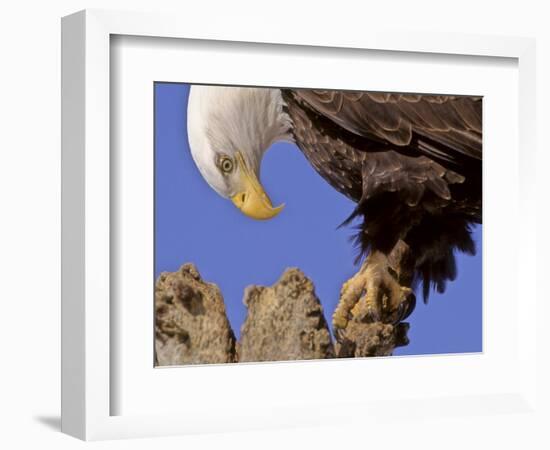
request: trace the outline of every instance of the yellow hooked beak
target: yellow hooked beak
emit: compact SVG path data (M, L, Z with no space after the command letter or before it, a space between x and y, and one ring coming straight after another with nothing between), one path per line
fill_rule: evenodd
M259 181L254 172L248 168L244 159L240 152L236 152L236 158L237 164L240 171L242 191L230 198L238 209L247 216L259 220L266 220L274 217L283 209L284 204L274 207Z

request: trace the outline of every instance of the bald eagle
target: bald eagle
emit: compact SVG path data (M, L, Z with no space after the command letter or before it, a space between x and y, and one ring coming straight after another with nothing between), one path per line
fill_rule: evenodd
M188 137L192 156L203 177L216 192L229 199L247 216L261 220L270 219L280 212L284 206L274 207L259 181L260 167L263 155L274 142L283 140L295 143L315 170L334 188L356 203L356 207L344 223L361 220L356 240L364 262L358 274L344 285L340 304L333 317L333 326L343 328L353 313L371 321L380 320L383 305L399 311L399 321L411 313L415 300L413 291L417 283L423 283L424 300L428 298L431 287L442 293L448 281L456 278L455 250L475 254L475 245L471 236L472 225L482 221L482 98L466 96L405 94L325 90L231 87L193 85L190 91L188 106ZM399 246L406 246L412 276L405 282L398 275L400 269L390 255Z

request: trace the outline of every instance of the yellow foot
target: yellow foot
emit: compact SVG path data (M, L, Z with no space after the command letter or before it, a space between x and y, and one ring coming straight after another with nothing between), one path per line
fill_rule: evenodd
M345 328L349 320L353 319L364 322L390 322L397 323L404 319L414 307L415 299L412 289L400 285L395 276L396 271L390 266L386 255L380 252L372 252L367 258L360 271L343 285L340 295L340 301L333 316L333 326L335 330Z
M357 302L358 298L363 295L364 287L364 276L363 274L366 263L364 263L359 272L343 284L340 293L340 299L332 319L334 329L341 329L345 328L350 318L350 312L351 310Z

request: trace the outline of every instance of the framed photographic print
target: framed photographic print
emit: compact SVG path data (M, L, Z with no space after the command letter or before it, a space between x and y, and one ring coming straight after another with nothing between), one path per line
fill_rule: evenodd
M267 361L482 351L481 228L482 168L482 97L442 95L189 84L164 82L155 84L155 318L156 362L159 366L210 363ZM414 330L415 289L425 301L441 302L440 316L424 317ZM287 206L274 206L263 185L286 199ZM407 336L409 316L413 320L412 343Z
M519 303L517 285L528 278L535 237L526 232L533 221L526 170L532 163L534 45L531 39L351 31L330 39L315 29L308 36L270 29L220 27L207 33L196 20L151 14L86 11L63 18L63 431L85 440L377 420L402 420L403 415L489 415L505 409L521 414L531 410L535 395L536 355L529 351L537 338L527 316L536 308L534 286L524 282Z

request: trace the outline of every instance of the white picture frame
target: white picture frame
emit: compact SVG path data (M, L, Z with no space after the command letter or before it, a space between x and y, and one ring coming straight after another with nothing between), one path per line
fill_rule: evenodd
M85 440L156 436L215 431L225 431L371 420L380 414L385 420L398 421L405 415L417 415L433 407L440 416L463 416L511 411L518 414L537 414L536 351L537 335L530 319L537 307L535 285L528 282L536 253L536 236L528 230L535 229L534 185L527 175L534 167L535 88L535 45L533 39L430 33L399 33L376 30L364 31L351 30L330 37L312 25L307 34L295 29L281 31L279 27L260 24L237 27L223 21L205 25L199 18L177 17L171 15L87 10L65 17L62 23L62 146L62 227L62 431ZM516 286L522 285L522 301L513 304L517 308L515 349L517 374L507 387L495 392L464 392L462 396L424 393L422 398L403 397L335 403L333 399L317 404L279 404L251 410L254 399L239 411L220 405L208 405L209 412L194 409L168 413L112 414L114 390L121 388L112 379L113 358L118 358L111 339L115 334L110 299L113 290L110 270L112 249L111 186L117 174L110 171L111 122L111 39L112 35L170 38L260 45L279 44L330 49L332 53L349 49L360 49L421 55L455 55L517 59L518 89L519 182L514 187L517 197L521 242L511 244L517 255ZM296 371L314 373L317 363L293 363L282 369L276 365L245 365L238 376L255 371L261 378L277 370L277 376L299 376ZM358 360L341 367L329 362L335 371L363 371L366 361ZM414 370L405 360L395 359L385 364L387 370ZM441 360L440 364L452 364L451 360Z

